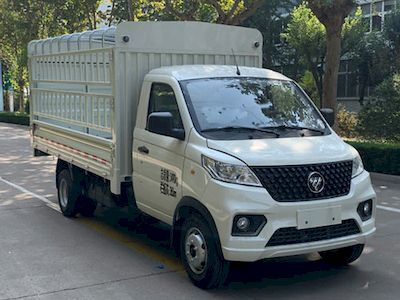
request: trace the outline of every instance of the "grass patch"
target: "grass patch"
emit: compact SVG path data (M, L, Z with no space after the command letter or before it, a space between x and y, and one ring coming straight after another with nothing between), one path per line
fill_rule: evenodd
M400 175L400 144L390 143L361 142L349 141L345 141L349 144L356 148L360 154L364 164L365 169L370 172L374 172L395 175Z
M30 120L29 115L25 113L15 112L0 112L0 122L2 122L16 124L28 126L30 125Z

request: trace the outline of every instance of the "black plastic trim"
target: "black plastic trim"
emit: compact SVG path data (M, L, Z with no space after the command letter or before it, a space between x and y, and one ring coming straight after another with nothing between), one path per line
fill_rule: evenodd
M236 215L233 220L232 227L231 235L234 236L258 236L261 231L267 223L267 218L263 215L247 215L244 214L240 215ZM249 231L240 231L236 226L237 220L242 217L247 217L250 221Z
M366 221L370 219L371 219L373 212L373 204L372 199L371 199L364 201L358 204L357 211L362 221ZM365 215L363 209L363 207L366 202L369 202L371 208L370 213L369 215Z

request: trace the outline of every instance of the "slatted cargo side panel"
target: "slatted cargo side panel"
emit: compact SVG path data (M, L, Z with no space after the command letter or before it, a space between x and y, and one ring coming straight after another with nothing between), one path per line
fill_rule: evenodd
M112 127L114 99L112 93L113 82L111 65L112 49L101 49L84 51L34 56L30 57L30 76L32 96L32 114L33 120L39 120L102 137L111 138L112 134Z
M99 49L76 51L65 53L56 53L31 55L29 59L31 92L31 117L33 128L33 147L57 156L64 160L69 161L82 168L109 179L113 182L113 147L115 134L114 119L114 102L113 87L114 83L113 48Z
M31 81L52 82L75 83L100 84L105 84L110 85L111 81L110 62L112 49L98 49L96 50L91 50L41 55L36 55L31 57Z

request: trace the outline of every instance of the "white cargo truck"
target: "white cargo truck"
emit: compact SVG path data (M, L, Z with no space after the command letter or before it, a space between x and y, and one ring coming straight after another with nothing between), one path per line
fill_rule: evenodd
M341 140L330 127L333 122L333 111L317 109L296 82L276 72L262 69L262 35L254 29L194 22L127 22L111 28L67 35L32 42L28 45L31 92L31 119L33 146L36 155L53 155L57 157L56 180L61 211L68 217L93 214L97 204L133 207L171 226L171 243L176 249L191 280L200 288L213 288L225 281L231 261L251 262L267 258L317 252L330 263L348 264L360 257L367 239L375 232L376 196L356 150Z

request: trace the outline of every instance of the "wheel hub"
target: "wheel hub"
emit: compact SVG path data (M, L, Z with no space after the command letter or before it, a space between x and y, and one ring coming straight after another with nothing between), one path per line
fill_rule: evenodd
M63 208L66 208L68 204L68 186L67 182L64 178L62 179L61 180L59 186L60 192L59 190L60 203Z
M185 243L185 253L188 264L192 271L197 274L201 274L204 270L206 266L207 260L207 247L206 242L203 235L198 228L191 228L188 232L186 236Z

